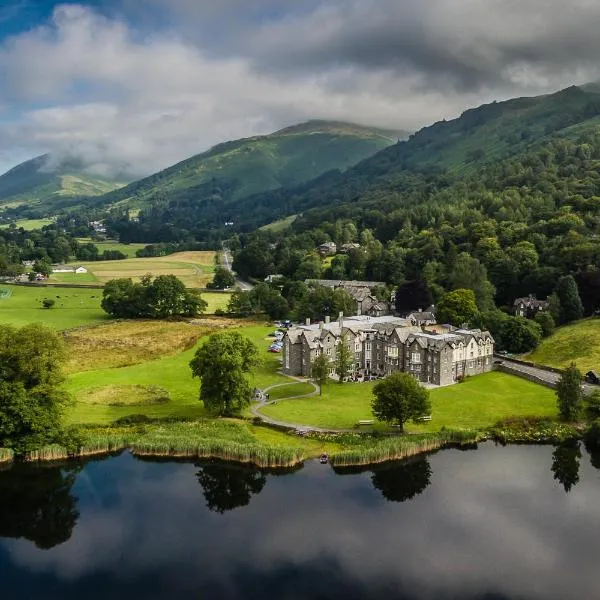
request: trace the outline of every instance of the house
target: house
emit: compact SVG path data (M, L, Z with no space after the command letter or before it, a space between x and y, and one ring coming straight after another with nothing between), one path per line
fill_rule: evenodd
M423 327L437 324L435 311L435 307L433 305L426 310L419 309L410 313L405 317L413 323L413 324L418 325Z
M360 244L356 243L345 243L340 246L340 253L344 254L348 254L350 251L358 249L361 247Z
M519 316L528 318L532 318L539 312L549 310L549 302L546 300L537 300L534 295L530 294L528 297L516 298L513 304L515 316Z
M600 384L600 374L593 370L589 370L585 375L585 381L589 383L596 384Z
M388 315L392 314L392 302L382 301L372 294L372 288L385 286L384 282L349 280L329 280L307 279L304 282L309 286L319 285L335 289L344 289L356 302L356 311L357 315L366 315L375 317Z
M335 243L330 241L331 242L326 242L318 246L318 252L323 256L331 256L337 254L337 246Z
M494 339L488 332L479 330L455 329L447 334L423 333L420 327L403 318L387 316L377 317L362 316L344 317L340 315L338 321L331 322L327 319L323 323L292 327L283 337L283 371L290 375L310 376L312 361L321 354L325 354L330 360L330 376L334 376L336 354L339 344L345 343L354 354L352 375L372 375L385 376L396 371L408 372L421 382L437 385L449 385L468 375L473 375L493 370Z
M72 266L65 265L61 264L56 264L58 265L52 265L52 273L72 273L74 270Z
M282 279L284 276L281 274L271 274L264 278L265 282L269 283L273 283L278 280Z
M78 266L74 269L74 273L79 274L89 273L86 267L79 265L81 266Z

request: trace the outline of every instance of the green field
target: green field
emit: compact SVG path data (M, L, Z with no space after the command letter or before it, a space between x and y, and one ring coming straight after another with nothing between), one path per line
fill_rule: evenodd
M212 280L215 264L214 260L215 252L211 251L186 251L172 254L167 256L147 258L133 258L111 261L73 262L72 265L83 265L94 278L96 283L105 283L111 279L122 278L131 278L138 281L145 275L149 273L155 276L172 274L178 277L189 288L202 288ZM61 274L52 274L52 280L58 281ZM72 280L86 282L77 278L77 274Z
M30 323L38 322L60 330L73 328L82 325L102 322L108 319L106 313L100 308L101 290L80 288L64 288L13 286L0 284L0 322L20 326ZM50 309L42 309L42 301L46 298L55 299L55 306ZM3 296L2 291L11 292L9 297Z
M270 231L273 233L279 233L290 227L290 226L296 219L298 215L291 215L287 217L273 222L263 226L258 229L265 231Z
M580 371L584 373L590 370L600 370L600 319L592 318L579 321L559 328L550 336L542 341L538 348L522 358L540 364L561 368L567 367L571 362L575 362Z
M111 368L75 373L68 378L67 387L78 402L69 410L67 417L70 423L109 423L123 416L131 414L143 414L154 417L196 417L205 416L204 408L198 399L200 381L192 379L189 363L195 351L195 347L176 355L149 361L129 367ZM171 400L167 403L138 406L106 406L84 401L92 389L95 393L103 387L119 387L132 385L155 386L166 389ZM260 325L248 325L238 330L256 343L260 350L262 363L251 378L251 385L262 388L279 383L290 383L289 379L276 373L280 365L278 355L266 352L270 342L265 337L272 328ZM289 396L298 391L294 386L290 386Z
M50 282L54 281L62 283L69 283L82 284L97 283L98 281L95 276L91 273L82 273L66 272L64 273L54 273L51 275Z
M421 425L407 424L407 431L435 431L443 427L449 428L482 429L492 426L500 420L515 416L557 416L555 393L550 389L513 376L497 372L493 372L467 379L464 383L432 390L430 395L432 403L431 421ZM323 390L323 395L304 399L284 401L262 408L261 413L276 419L293 423L335 428L352 428L362 419L373 419L370 407L374 383L328 383Z
M16 221L17 228L22 228L28 231L40 229L44 226L49 225L53 223L53 219L30 219L28 220L22 220ZM10 226L6 224L4 225L0 225L0 228L7 228Z
M148 244L140 243L134 243L126 244L113 240L109 240L97 241L90 238L76 238L81 244L92 243L99 248L100 255L105 251L119 251L126 255L129 258L136 258L136 251L142 249Z

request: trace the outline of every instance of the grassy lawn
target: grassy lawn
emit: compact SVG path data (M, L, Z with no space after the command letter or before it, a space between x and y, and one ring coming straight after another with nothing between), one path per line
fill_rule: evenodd
M407 431L437 431L443 426L447 428L486 428L506 417L536 415L543 416L556 416L556 405L554 391L508 374L493 372L468 379L464 383L433 390L430 395L432 403L432 421L420 425L408 424ZM293 423L336 428L352 428L362 419L372 419L370 405L374 383L347 383L342 385L331 383L325 386L322 396L283 402L263 408L261 412L268 416Z
M290 384L274 388L268 392L269 394L269 400L273 401L279 399L305 395L314 392L314 387L309 383L292 383Z
M207 302L206 314L214 314L217 309L225 310L229 302L232 293L226 292L207 292L203 291L201 294L202 299Z
M108 318L106 314L100 307L101 291L95 289L35 287L15 286L0 284L0 323L6 323L18 326L38 322L60 330L73 328L82 325L104 322ZM55 306L50 309L42 309L42 301L45 298L55 299ZM1 290L8 291L9 295L3 294Z
M263 226L258 229L265 231L270 231L274 233L278 233L288 228L296 219L298 215L291 215L284 218L273 222Z
M129 414L143 414L153 417L198 417L205 416L204 408L198 399L200 382L192 378L189 363L195 352L195 346L177 354L147 361L127 367L100 368L71 374L67 382L67 388L76 400L75 404L68 410L67 419L69 423L89 423L106 424ZM91 390L96 396L104 386L119 389L127 385L152 386L163 388L169 393L170 402L146 405L111 406L89 401ZM270 341L265 337L273 327L253 324L249 325L242 322L239 331L257 344L263 361L250 379L251 385L262 388L279 383L289 383L289 379L275 372L279 367L279 356L266 352ZM81 355L81 348L74 352Z
M560 368L567 367L571 362L575 362L578 368L584 373L591 369L600 371L600 319L591 318L558 328L551 336L543 340L539 346L532 352L522 357L533 362Z

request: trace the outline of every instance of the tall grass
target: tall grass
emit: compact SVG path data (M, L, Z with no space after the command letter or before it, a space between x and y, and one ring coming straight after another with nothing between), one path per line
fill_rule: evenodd
M335 453L330 457L330 461L333 466L360 466L380 463L393 460L399 460L420 454L437 450L448 446L472 444L482 439L482 434L478 432L460 430L462 431L446 431L437 433L417 435L391 436L382 439L370 438L365 438L361 441L356 442L356 447Z
M3 448L0 448L0 464L12 462L14 458L14 454L12 450Z

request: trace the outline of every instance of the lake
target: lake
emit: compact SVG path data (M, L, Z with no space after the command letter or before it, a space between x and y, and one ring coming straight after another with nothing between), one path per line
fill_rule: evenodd
M142 461L128 454L66 467L16 467L0 472L0 581L3 600L13 599L252 599L352 599L460 600L587 599L600 598L597 575L600 558L600 480L600 459L577 444L562 446L496 446L488 442L471 451L447 450L406 462L389 464L363 471L337 471L313 461L292 472L271 472L216 462L191 463Z

